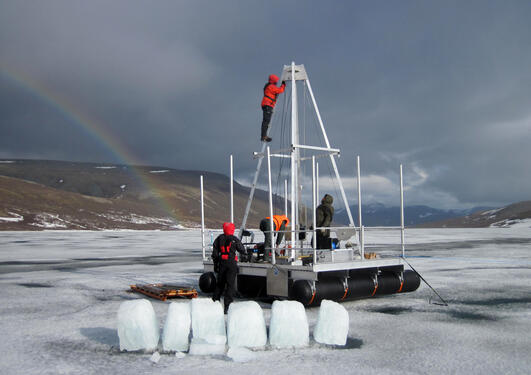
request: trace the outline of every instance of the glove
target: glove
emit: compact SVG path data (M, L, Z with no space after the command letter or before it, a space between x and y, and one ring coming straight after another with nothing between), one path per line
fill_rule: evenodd
M282 85L286 85L286 82L284 81L282 81Z

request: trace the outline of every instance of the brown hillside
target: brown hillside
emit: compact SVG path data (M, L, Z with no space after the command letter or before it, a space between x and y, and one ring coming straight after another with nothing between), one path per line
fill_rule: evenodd
M227 176L210 172L186 171L157 167L134 167L119 165L27 160L14 160L9 163L0 163L1 188L0 193L0 217L16 217L21 214L25 219L19 222L0 220L0 230L19 229L41 229L45 227L43 222L55 222L55 228L82 229L115 229L120 228L143 229L172 229L177 225L200 226L200 194L199 185L200 175L204 175L205 197L205 219L207 227L218 227L230 218L229 195L230 182ZM267 195L264 191L257 190L247 226L256 227L260 219L268 214ZM238 227L241 221L250 189L234 183L235 222ZM275 197L276 206L283 206L281 198ZM54 220L51 215L58 216Z

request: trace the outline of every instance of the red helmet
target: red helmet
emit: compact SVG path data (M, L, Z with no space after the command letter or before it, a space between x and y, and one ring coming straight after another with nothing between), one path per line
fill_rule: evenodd
M271 74L269 77L269 83L274 84L275 84L279 81L279 77L274 74Z
M225 235L233 235L235 231L235 226L233 223L229 222L225 222L224 224L223 222L223 231Z

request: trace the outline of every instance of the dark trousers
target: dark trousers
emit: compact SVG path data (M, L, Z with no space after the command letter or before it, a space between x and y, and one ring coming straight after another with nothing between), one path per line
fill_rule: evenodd
M318 249L331 249L331 240L329 235L325 235L321 234L320 230L317 230L316 247Z
M270 220L268 219L262 219L260 223L259 228L264 234L265 239L264 241L264 245L266 254L265 258L268 259L269 252L272 247L272 235L271 231Z
M259 228L264 234L265 239L264 240L264 246L265 250L264 255L264 260L269 261L270 259L269 253L273 251L272 246L272 236L270 223L270 219L263 218L260 223ZM276 247L278 247L282 241L284 237L285 224L283 223L277 233L276 242Z
M261 129L261 138L267 137L267 133L273 112L273 108L269 106L262 106L263 114L263 119Z
M217 284L214 292L213 299L218 301L224 291L224 304L225 312L227 312L229 306L233 301L236 290L235 288L237 271L237 266L236 262L228 261L221 261L217 278Z

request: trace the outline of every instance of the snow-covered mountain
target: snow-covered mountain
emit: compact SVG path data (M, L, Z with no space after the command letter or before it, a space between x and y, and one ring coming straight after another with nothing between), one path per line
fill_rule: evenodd
M531 227L531 201L523 201L499 208L482 210L459 217L430 223L422 225L424 227L489 227L519 227L517 226Z
M422 205L417 205L413 206L405 206L404 211L405 226L416 226L420 224L445 220L465 216L475 212L490 209L490 207L476 207L469 209L456 209L444 210ZM396 226L400 225L400 207L396 206L390 207L384 205L380 203L373 203L362 206L362 216L363 224L367 226ZM338 207L334 219L335 222L344 224L348 222L346 210ZM357 223L357 214L358 210L356 206L351 206L351 211Z

